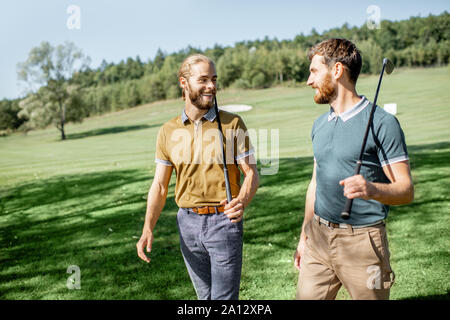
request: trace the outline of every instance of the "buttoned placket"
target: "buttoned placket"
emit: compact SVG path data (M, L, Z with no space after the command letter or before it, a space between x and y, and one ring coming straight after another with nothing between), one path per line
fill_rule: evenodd
M332 132L328 140L327 147L328 150L332 150L335 136L335 131L338 121L339 116L338 116L335 114L334 113L329 119L328 121L334 123L332 124L333 128Z
M194 163L199 164L201 163L202 157L202 137L201 133L202 125L202 119L197 119L199 120L194 121Z
M197 135L198 132L199 127L201 127L202 123L202 119L200 119L195 121L194 122L194 128Z

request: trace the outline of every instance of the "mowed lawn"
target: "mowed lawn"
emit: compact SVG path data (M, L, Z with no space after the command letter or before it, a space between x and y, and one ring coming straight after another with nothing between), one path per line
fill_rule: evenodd
M58 130L51 128L0 138L0 299L196 299L179 249L173 175L166 205L156 227L151 264L146 264L137 257L135 245L142 232L147 194L155 169L154 158L156 133L163 123L181 113L184 102L180 99L145 105L115 113L86 119L82 124L67 124L67 141L60 141ZM396 274L396 283L391 291L391 299L450 299L450 292L450 195L450 68L428 68L424 69L401 69L384 78L377 104L397 103L399 120L404 130L410 154L413 178L415 183L415 201L410 205L391 208L387 223L392 266ZM310 133L312 121L329 107L314 105L311 88L279 88L242 91L227 90L218 93L219 104L248 104L254 106L251 111L240 114L255 134L254 147L268 139L268 153L258 149L259 169L272 167L273 175L261 175L260 187L245 216L244 257L240 299L294 299L298 273L293 266L293 253L297 245L303 214L306 189L311 176L313 160ZM373 99L378 76L362 76L357 87L359 93ZM67 286L68 266L79 266L81 288L69 290ZM279 161L266 161L262 158L275 156L270 147L278 142ZM342 289L337 298L348 299L348 294ZM279 141L270 137L278 132Z

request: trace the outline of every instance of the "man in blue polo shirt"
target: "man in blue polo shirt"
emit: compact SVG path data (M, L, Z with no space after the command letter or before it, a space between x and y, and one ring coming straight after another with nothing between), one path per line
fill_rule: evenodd
M298 246L294 256L294 264L300 270L297 291L297 299L334 299L342 284L353 299L387 299L395 277L390 265L388 244L384 221L391 205L407 204L412 201L414 194L404 134L397 119L380 108L376 107L363 158L360 175L353 175L372 104L366 97L357 94L355 87L362 63L360 53L354 44L344 39L331 39L319 43L310 50L310 75L307 82L315 91L314 99L317 104L330 104L330 110L314 121L311 134L314 156L314 166L312 178L307 191L304 220ZM354 199L350 219L342 220L341 215L347 198Z

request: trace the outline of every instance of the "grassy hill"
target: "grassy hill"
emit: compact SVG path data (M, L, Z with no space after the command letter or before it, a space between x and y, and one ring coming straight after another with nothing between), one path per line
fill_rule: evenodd
M60 141L57 129L52 128L0 138L0 299L194 299L195 295L180 253L175 218L177 208L174 199L174 176L171 182L167 203L156 228L151 262L148 266L137 258L135 244L140 236L144 218L146 197L154 172L155 139L159 128L165 121L180 114L184 104L181 99L154 103L115 113L87 119L82 124L69 124L66 131L68 140ZM450 89L450 68L429 68L424 69L400 69L384 79L377 104L398 103L398 117L406 136L416 190L415 202L407 206L392 207L387 226L391 250L392 266L397 276L391 299L408 299L449 298L450 198L448 194L450 187ZM293 266L292 255L297 243L303 214L305 194L312 170L312 152L310 133L313 120L329 108L313 104L311 88L278 88L242 91L226 90L218 94L219 104L250 104L253 110L241 114L249 129L256 129L258 141L263 138L263 129L279 129L279 162L277 175L261 175L261 185L251 205L245 211L244 260L241 293L241 299L294 299L297 273ZM378 76L361 76L357 91L373 100ZM78 265L81 271L81 290L69 290L66 285L69 265ZM342 290L337 297L345 299L349 296Z

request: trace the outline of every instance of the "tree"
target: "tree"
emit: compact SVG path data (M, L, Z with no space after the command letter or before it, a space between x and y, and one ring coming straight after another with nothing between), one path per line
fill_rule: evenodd
M76 71L86 69L90 61L89 57L85 57L81 50L76 47L73 43L67 42L65 44L54 47L47 42L42 42L38 47L32 48L26 61L18 64L18 79L28 84L28 96L19 105L21 109L20 115L30 121L27 127L41 127L53 122L61 133L61 139L66 140L64 126L67 121L80 121L89 114L82 107L80 96L80 88L76 85L69 85L68 83Z
M81 92L76 85L63 84L61 90L55 91L54 85L51 82L50 85L41 87L36 93L31 93L25 98L19 102L19 106L20 110L17 117L26 121L22 126L23 130L27 131L31 129L45 127L53 123L61 133L61 139L64 140L66 139L64 128L64 124L68 122L81 122L83 118L89 115L89 111L83 103Z
M8 131L17 129L25 120L18 118L19 106L19 99L11 100L4 99L0 101L0 132L3 130Z
M162 67L163 66L166 55L163 51L159 48L153 61L153 65L154 69L153 71L155 72L159 71Z
M383 52L379 45L371 38L369 40L365 40L361 42L356 44L359 49L360 49L362 58L362 64L361 73L366 73L375 74L379 72L382 63L383 57Z

